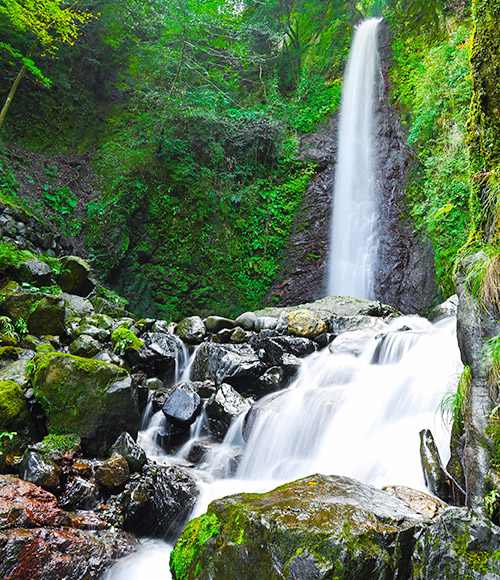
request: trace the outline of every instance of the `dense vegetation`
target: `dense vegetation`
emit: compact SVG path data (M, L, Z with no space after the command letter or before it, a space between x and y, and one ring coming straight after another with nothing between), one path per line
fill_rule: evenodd
M394 32L394 65L391 73L393 104L402 114L414 160L406 187L410 220L434 243L438 278L445 294L453 293L453 262L468 238L471 167L466 141L472 87L469 58L472 23L466 1L450 0L417 2L409 0L369 1L271 0L266 3L180 0L136 0L127 3L82 1L71 8L70 38L57 28L47 42L42 33L50 28L46 19L22 20L16 0L0 1L0 28L2 36L0 92L6 96L22 65L27 67L1 130L0 173L3 200L24 204L52 221L63 234L84 237L93 266L116 289L129 297L136 313L178 318L195 310L231 314L260 305L280 267L280 258L295 212L315 167L297 160L300 134L320 128L338 107L343 68L354 24L365 15L384 12ZM90 160L95 176L91 187L76 189L70 177L64 179L56 156L77 152L83 165ZM43 175L36 174L13 144L44 154ZM37 10L51 14L65 5L58 0L45 0ZM36 4L25 3L27 12Z

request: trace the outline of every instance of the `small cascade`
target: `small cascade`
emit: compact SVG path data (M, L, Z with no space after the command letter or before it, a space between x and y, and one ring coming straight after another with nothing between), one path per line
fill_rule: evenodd
M344 82L340 113L337 160L334 191L334 203L331 230L331 248L328 267L327 295L346 295L370 299L374 297L374 276L378 246L378 214L374 154L374 138L373 134L377 77L379 63L377 44L378 19L370 19L363 22L357 29L349 56Z
M236 418L222 443L213 443L206 460L197 473L200 496L192 517L203 514L209 502L222 496L246 491L263 492L285 482L315 473L347 475L377 486L396 484L425 489L419 454L419 432L426 428L432 430L444 463L448 454L449 430L439 413L439 402L462 371L455 330L456 322L453 316L434 324L418 317L401 317L381 329L365 329L369 339L360 356L347 353L333 354L327 348L304 359L296 381L287 389L271 394L255 403L249 412ZM168 579L168 546L155 544L130 558L130 568L153 580ZM193 443L205 436L206 421L203 412L191 428L191 439L176 457L167 457L156 445L151 452L157 461L180 462ZM155 438L151 433L158 428L158 414L150 414L149 425L141 434L140 444L145 447L145 440ZM110 570L105 580L130 580L127 566Z

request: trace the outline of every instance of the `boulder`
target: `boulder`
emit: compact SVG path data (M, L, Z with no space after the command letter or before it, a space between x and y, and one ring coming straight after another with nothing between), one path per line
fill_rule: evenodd
M381 318L374 316L359 315L355 316L333 316L329 323L330 329L333 334L338 335L350 331L366 329L371 329L378 332L382 331L388 327L386 323Z
M434 525L425 530L417 541L413 558L413 580L432 580L455 579L494 580L500 578L500 528L496 526L486 518L475 515L468 508L449 508Z
M441 318L449 316L456 316L458 308L458 295L455 294L451 296L444 302L432 309L427 318L431 321L435 321Z
M7 433L14 432L29 439L34 439L37 435L37 431L30 415L28 404L22 389L19 384L11 380L0 380L0 433L7 432Z
M64 324L65 310L64 301L61 296L36 292L29 289L23 288L14 282L9 282L0 291L0 314L8 316L14 321L22 319L26 321L29 332L37 336L50 335L58 335L64 333Z
M257 578L275 579L282 578L306 580L324 578L386 580L390 578L408 579L411 574L411 559L414 541L429 520L411 510L404 503L380 490L347 477L316 475L282 486L266 494L239 494L211 502L206 514L189 522L171 554L171 569L174 580L193 578L202 579L234 578L253 580Z
M328 328L327 324L310 310L302 309L304 310L296 310L289 313L287 317L288 323L288 331L292 334L298 336L312 339L321 334L327 332Z
M175 329L176 334L185 342L191 344L197 344L201 343L207 334L207 330L202 320L199 316L191 316L193 317L186 318L180 321L177 325Z
M254 389L259 387L257 379L265 370L265 366L251 347L247 344L237 345L224 345L206 342L202 344L196 352L191 369L191 380L198 381L211 380L218 384L225 382L230 384L245 396L252 393Z
M33 258L17 263L14 269L14 275L16 280L23 283L23 282L38 286L50 286L52 283L52 270L48 264L35 258Z
M82 510L90 510L96 507L99 500L99 490L96 484L79 476L76 476L69 481L65 489L58 502L59 507L66 510L73 510L77 509Z
M216 440L222 441L232 422L236 417L243 413L248 411L250 407L250 402L244 398L228 384L223 384L218 387L216 392L210 397L205 408L210 431Z
M20 359L12 362L0 370L0 381L12 381L16 383L21 386L23 390L28 389L30 385L27 377L28 359Z
M166 382L171 382L174 376L177 362L184 347L182 341L176 336L172 334L163 332L149 332L144 334L141 338L145 346L138 351L138 361L150 374Z
M140 471L146 462L147 459L144 451L133 439L128 432L123 432L111 447L109 451L111 454L118 453L126 459L131 472L136 472Z
M255 324L257 317L253 312L245 312L240 315L236 318L234 322L235 326L241 327L243 330L251 331L255 329Z
M118 530L111 530L105 522L94 517L86 525L85 518L72 518L65 512L57 507L57 500L52 494L32 484L11 476L0 476L0 577L5 579L56 580L64 580L68 578L100 578L107 568L111 567L117 559L130 553L138 547L137 541L125 533ZM80 528L92 526L95 531L88 531Z
M115 490L124 486L130 478L130 472L128 464L125 458L116 452L111 455L111 457L98 466L95 473L96 482L102 486L109 490Z
M384 492L399 499L415 512L435 521L441 516L448 507L446 503L439 499L431 495L424 492L403 486L392 485L394 486L386 486L382 488Z
M272 330L276 329L278 321L276 318L266 316L262 316L255 319L254 328L257 332L264 330Z
M48 491L54 492L60 488L60 478L62 474L61 470L54 460L44 454L31 450L26 452L20 466L20 475L23 480L33 483Z
M103 349L102 348L101 344L95 339L91 336L86 334L80 334L74 341L70 343L69 348L70 353L76 356L89 358L93 356Z
M73 316L83 316L90 315L94 314L94 307L90 301L80 296L63 292L62 297L65 303L65 315L66 319L67 319Z
M135 437L139 429L140 417L137 401L137 390L127 372L114 365L61 353L38 354L34 360L35 369L32 378L35 397L45 412L49 431L56 434L75 433L81 437L83 452L96 456L103 455L120 434L126 430Z
M233 320L226 318L218 316L208 316L204 321L205 326L209 332L213 333L217 333L221 330L234 328L235 324Z
M123 523L124 529L138 535L143 536L172 540L178 535L196 502L198 491L195 483L191 477L177 467L156 465L148 463L144 468L142 474L134 474L123 492L116 497L117 506L123 514Z
M301 358L313 353L315 350L315 346L313 342L307 338L300 337L268 335L262 333L253 338L250 343L256 351L264 350L263 358L268 361L273 365L278 366L282 365L283 361L283 355L287 353L299 358Z
M284 369L278 366L274 366L267 370L258 380L261 387L262 392L267 394L284 388L288 383L287 376Z
M176 424L187 426L193 424L201 409L201 398L194 390L190 388L189 383L181 383L173 390L168 394L162 408L162 410L167 419Z
M240 344L246 342L248 342L252 335L251 331L246 331L242 328L240 327L236 327L231 333L230 338L230 342L237 343L235 344Z
M60 260L61 266L61 273L55 277L58 284L64 292L84 297L89 295L95 287L95 283L92 279L91 271L89 265L81 258L74 256L65 256Z

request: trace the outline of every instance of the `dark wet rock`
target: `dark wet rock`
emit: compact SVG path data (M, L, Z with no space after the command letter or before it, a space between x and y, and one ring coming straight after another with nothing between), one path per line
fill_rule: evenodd
M251 343L256 349L262 348L265 352L265 357L273 366L279 366L283 364L283 355L287 353L299 358L302 358L314 352L315 348L314 343L307 338L302 337L282 336L272 336L268 337L258 335Z
M77 509L84 510L91 510L96 506L99 500L99 490L97 485L93 482L78 476L76 476L70 480L66 486L64 491L59 500L58 506L66 510L73 510Z
M116 499L124 515L123 524L126 530L138 535L172 540L180 531L187 517L194 506L198 495L198 491L195 482L184 472L175 466L161 466L148 463L145 467L142 474L135 474L124 490Z
M500 529L487 519L475 515L466 508L449 508L441 517L437 523L425 530L417 541L413 558L413 579L420 580L466 579L481 580L494 580L500 578Z
M411 577L411 559L415 537L420 534L429 520L415 513L402 502L375 488L346 477L315 475L280 487L265 494L239 494L212 502L206 514L188 523L172 554L171 569L175 580L191 578L208 579L237 577L242 580L260 578L284 578L305 580L323 578L386 580L393 577L396 569L399 580Z
M145 346L138 351L138 363L152 375L159 378L163 381L170 382L174 376L178 354L182 347L182 343L179 338L172 334L163 332L147 332L141 338Z
M296 377L300 369L302 364L299 358L292 354L288 353L283 353L281 361L281 367L283 370L288 381L288 382Z
M212 440L207 440L201 439L194 442L191 446L187 454L186 459L190 462L196 465L202 464L207 458L210 452L213 448L214 444Z
M252 393L253 389L259 386L255 383L259 377L265 370L265 366L251 347L247 344L239 345L221 345L213 343L203 343L197 351L191 369L191 379L196 381L211 380L218 384L225 382L230 384L245 396Z
M44 454L33 451L27 451L24 456L20 468L20 475L24 480L35 484L48 491L56 491L60 486L61 470L54 460Z
M216 333L224 329L229 329L234 328L235 324L233 320L226 318L218 316L209 316L203 321L208 331L212 333Z
M244 330L251 331L255 329L255 324L257 317L253 312L245 312L240 315L236 318L234 322L235 326L238 326L244 329Z
M127 462L125 458L116 452L111 455L111 457L98 466L95 472L95 477L98 484L109 490L115 490L124 486L130 478L130 470Z
M24 283L22 282L37 286L50 286L52 283L52 270L48 264L35 258L33 258L18 263L15 267L15 279L19 282Z
M258 380L259 384L261 385L261 389L263 393L270 393L277 390L283 389L288 383L286 373L281 367L275 366L267 370Z
M77 356L90 358L102 350L101 344L95 339L91 336L84 334L82 334L75 339L69 346L70 353Z
M420 432L420 454L423 472L426 485L431 492L444 501L448 503L452 502L451 482L449 476L443 468L438 450L430 430L425 429Z
M201 410L201 399L197 392L190 388L189 383L181 383L166 396L165 402L162 407L162 411L167 418L174 423L182 425L189 425L193 423Z
M63 291L69 294L73 294L84 297L89 295L95 287L95 283L89 265L83 260L76 256L65 256L60 260L61 266L61 273L56 277L56 281Z
M144 451L134 440L128 432L123 432L111 447L109 451L110 454L117 453L126 459L130 470L133 473L141 470L147 459Z
M221 384L217 390L208 401L205 410L207 417L210 431L216 440L222 440L227 432L233 420L242 413L246 412L250 407L250 402L244 398L228 384Z
M138 431L140 420L137 399L137 393L130 376L126 371L116 366L91 359L82 358L60 353L39 354L34 360L36 369L32 379L35 397L44 410L50 432L57 434L66 433L75 433L81 437L83 451L94 456L104 455L119 435L126 430L135 437Z
M254 427L259 416L267 411L271 411L273 413L278 414L282 408L283 402L282 395L284 394L278 392L268 397L263 398L252 405L246 414L243 422L242 433L243 439L248 442Z
M230 342L233 333L233 329L229 328L227 328L219 331L215 334L213 334L211 338L212 342L214 342L220 344L226 344Z
M176 453L180 446L187 442L190 436L190 432L189 425L185 424L175 423L166 418L158 430L158 435L159 443L164 450L169 453L174 454Z
M177 325L175 331L178 336L185 342L192 344L197 344L201 343L207 334L207 329L201 318L198 315L181 320Z

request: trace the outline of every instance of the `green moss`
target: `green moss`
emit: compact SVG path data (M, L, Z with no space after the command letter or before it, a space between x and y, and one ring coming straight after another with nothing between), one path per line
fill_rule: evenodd
M14 244L7 242L0 242L0 271L3 271L15 266L20 262L36 257L33 253L26 250L19 250Z
M114 351L122 355L129 349L137 351L141 349L144 345L143 341L136 337L134 333L130 330L126 328L118 328L112 333L111 340L114 346Z
M76 434L57 435L53 434L49 434L37 445L37 449L44 453L54 453L54 452L63 454L76 449L80 447L81 443L81 438Z
M189 575L193 565L193 559L201 547L212 537L218 534L221 523L217 515L207 512L207 513L189 522L184 530L182 535L171 554L170 561L170 566L177 580L187 579L197 577L200 571L198 568L200 565L199 561L196 567L194 576Z
M12 381L0 381L0 432L18 431L22 430L31 425L28 406L21 387L16 383Z

